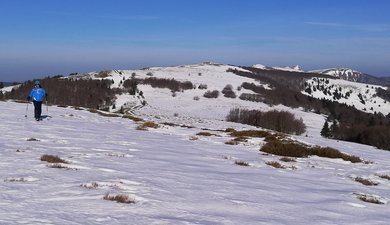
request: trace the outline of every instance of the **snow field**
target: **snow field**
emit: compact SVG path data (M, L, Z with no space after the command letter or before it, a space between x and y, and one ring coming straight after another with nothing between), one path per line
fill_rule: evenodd
M197 136L198 140L189 140L202 129L164 126L146 131L136 130L137 124L127 119L102 117L92 113L65 108L49 107L49 118L39 122L33 121L31 117L24 118L25 105L9 102L0 102L2 113L0 127L2 134L0 138L0 169L1 181L0 224L202 224L302 224L314 221L318 224L387 224L389 206L387 202L390 196L390 180L379 178L376 174L390 174L389 152L377 150L368 146L326 139L316 136L297 136L293 138L306 143L329 146L374 162L369 164L354 164L337 159L328 159L317 157L301 158L289 163L281 162L278 156L265 155L258 151L264 142L260 139L253 139L249 143L232 146L223 143L231 138L225 133L218 131L207 131L218 136ZM68 169L49 168L47 163L39 160L43 154L57 155L69 162ZM114 194L124 194L135 200L136 204L124 204L103 200L105 193ZM374 204L361 201L356 196L360 193L377 196L384 204ZM230 127L232 123L223 124L220 120L205 119L206 123L193 123L210 127ZM376 186L365 186L352 180L357 176L372 179L380 184ZM278 161L285 166L294 166L298 169L276 169L265 164L269 161ZM235 161L247 162L249 166L236 166ZM307 121L318 121L315 115ZM26 141L32 137L38 141Z

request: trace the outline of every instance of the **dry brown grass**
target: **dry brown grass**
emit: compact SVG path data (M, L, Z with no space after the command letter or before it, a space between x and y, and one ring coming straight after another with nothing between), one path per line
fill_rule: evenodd
M375 204L386 204L378 198L378 197L370 195L359 193L354 193L355 196L362 201Z
M249 163L242 161L235 161L235 164L241 166L249 166Z
M146 121L148 122L145 122L137 127L137 130L147 130L147 128L152 128L156 129L160 126L159 125L151 121Z
M68 162L64 160L57 156L51 155L44 154L46 155L42 155L40 159L41 161L45 161L49 163L62 163L67 164Z
M269 161L265 162L265 164L271 166L275 168L285 169L286 167L279 163L280 162L274 161Z
M272 154L281 156L294 157L306 157L314 155L321 157L332 158L339 158L354 163L363 162L359 157L355 156L348 155L337 150L329 147L309 146L303 144L290 141L283 141L278 139L270 141L261 148L260 151Z
M143 119L129 114L125 114L127 115L123 115L122 118L124 118L132 120L135 122L139 122L143 121Z
M354 179L355 181L367 186L374 186L378 185L378 183L370 180L368 179L366 179L361 177L357 177Z
M119 203L133 204L136 203L135 199L131 198L127 195L123 194L113 195L111 195L107 193L103 198L104 200L115 201Z

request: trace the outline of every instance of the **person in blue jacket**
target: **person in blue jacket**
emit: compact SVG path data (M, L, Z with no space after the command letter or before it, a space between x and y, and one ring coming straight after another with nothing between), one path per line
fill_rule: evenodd
M34 87L29 94L29 95L27 98L28 101L33 100L34 108L35 108L34 113L35 118L38 122L39 121L41 117L42 107L42 103L44 98L46 98L47 101L47 94L43 88L41 86L39 81L35 81L34 86Z

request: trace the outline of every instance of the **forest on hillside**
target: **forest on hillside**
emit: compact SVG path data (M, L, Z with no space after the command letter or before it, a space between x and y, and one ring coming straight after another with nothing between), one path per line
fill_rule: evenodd
M251 90L257 94L239 96L242 100L262 102L271 105L275 105L280 104L294 108L302 107L304 110L311 111L315 113L327 115L327 120L323 127L328 126L328 131L323 133L325 137L354 142L375 146L381 149L390 150L390 114L386 115L379 113L372 114L363 112L351 106L324 99L317 99L300 93L305 89L305 80L318 75L308 74L304 76L299 76L289 72L277 72L273 71L269 72L251 67L244 67L251 72L247 72L236 70L228 70L240 76L252 78L261 82L269 84L272 88L272 90L265 89L263 86L256 83L243 83L241 88ZM388 94L381 90L380 94L384 96ZM323 77L330 79L327 75Z

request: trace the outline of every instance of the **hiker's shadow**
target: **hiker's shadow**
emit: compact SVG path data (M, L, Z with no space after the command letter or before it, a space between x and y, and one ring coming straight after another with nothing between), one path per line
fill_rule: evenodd
M46 115L42 115L41 118L42 119L52 118L52 116Z

